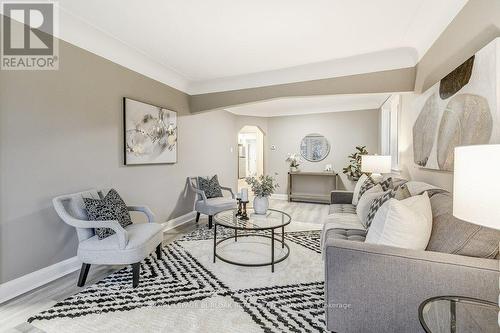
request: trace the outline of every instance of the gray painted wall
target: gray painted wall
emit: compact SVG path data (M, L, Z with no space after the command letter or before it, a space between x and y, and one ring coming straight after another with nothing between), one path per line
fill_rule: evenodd
M364 111L337 112L318 114L268 118L268 147L267 172L272 175L278 173L277 177L280 187L277 193L285 194L287 187L287 173L290 167L285 161L287 153L300 153L300 143L303 137L311 133L319 133L327 138L331 146L330 154L322 162L310 162L304 161L300 167L301 171L323 171L325 164L332 164L334 170L340 174L340 180L338 184L340 188L353 189L353 184L342 173L342 168L348 164L348 155L352 153L357 145L366 145L370 153L379 153L379 110L362 110ZM276 151L270 151L269 145L276 145Z
M191 211L191 202L185 191L185 177L189 175L219 173L223 183L236 185L237 157L231 150L236 148L236 131L252 119L241 120L225 112L190 115L190 106L196 111L282 96L333 93L374 92L373 81L385 91L413 90L412 82L416 74L416 91L425 90L500 34L500 2L496 0L471 0L424 56L416 68L386 73L350 77L314 82L298 83L240 91L190 96L64 42L60 41L60 71L0 72L0 284L73 256L76 252L76 238L73 230L59 221L50 204L52 196L94 187L112 186L121 192L128 203L149 204L161 222ZM347 156L355 145L367 143L371 152L378 151L378 112L366 111L360 116L356 112L335 114L336 121L324 119L320 129L311 119L322 119L328 115L300 116L253 120L247 124L267 127L265 139L267 173L279 172L282 194L285 190L287 166L283 159L287 152L297 151L301 137L310 132L328 133L333 150L328 159L314 165L305 162L304 170L319 169L330 162L338 172L347 163ZM124 167L122 163L123 140L122 135L121 102L123 95L179 111L179 164L171 165ZM408 166L408 176L450 188L452 180L451 174L415 169L408 149L402 152L402 164ZM402 137L408 138L412 124L411 97L405 97L402 118ZM374 131L353 132L351 125L361 129L376 123ZM277 152L268 151L271 144L279 146ZM295 135L292 141L280 134ZM352 90L361 83L361 90ZM346 188L353 186L344 180ZM394 81L386 79L394 75Z
M148 204L160 223L192 211L193 198L185 192L185 177L193 175L219 173L222 183L236 186L236 154L230 151L236 147L235 116L224 111L194 115L188 111L188 95L62 41L60 45L60 69L56 71L0 71L0 284L76 255L76 238L74 230L61 222L52 208L51 199L56 195L75 192L95 187L115 187L129 204ZM178 112L179 139L178 164L123 167L122 100L124 96L167 107Z

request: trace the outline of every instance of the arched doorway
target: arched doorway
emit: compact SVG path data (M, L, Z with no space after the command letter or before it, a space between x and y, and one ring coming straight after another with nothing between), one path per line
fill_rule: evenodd
M264 174L264 134L260 128L256 126L252 126L248 125L241 128L238 134L238 192L243 187L248 187L245 181L245 177L257 177Z

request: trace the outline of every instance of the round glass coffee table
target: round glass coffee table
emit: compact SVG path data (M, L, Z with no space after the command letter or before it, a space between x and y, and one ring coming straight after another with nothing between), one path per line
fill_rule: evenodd
M492 302L467 297L457 296L439 296L425 300L419 307L419 320L426 333L434 333L477 332L493 332L497 333L500 331L498 325L498 313L499 309L498 305Z
M214 215L214 231L213 260L215 264L217 258L227 263L247 267L254 267L271 266L271 271L274 272L274 265L286 259L289 255L290 251L289 247L284 240L284 227L291 223L291 217L287 213L277 210L269 209L265 215L256 214L252 208L247 209L248 220L244 220L237 216L237 210L235 209L222 211ZM259 237L269 239L271 243L270 261L266 261L261 263L248 263L227 259L217 253L217 246L224 242L231 240L237 241L239 237ZM234 230L234 235L217 240L217 227L227 228ZM275 259L275 242L281 243L282 249L285 249L284 254ZM275 230L281 228L281 239L275 237Z

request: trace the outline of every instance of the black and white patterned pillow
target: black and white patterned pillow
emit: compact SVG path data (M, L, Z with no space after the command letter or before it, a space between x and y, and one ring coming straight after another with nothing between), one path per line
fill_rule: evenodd
M204 191L207 198L210 198L223 197L221 186L220 186L217 175L215 175L210 179L208 178L198 177L198 185L200 190Z
M372 188L376 185L376 182L370 177L368 177L362 185L361 185L358 196L358 203L359 201L359 200L365 192Z
M392 177L390 177L384 180L379 183L384 191L386 191L393 188L393 181Z
M88 219L91 220L98 221L117 220L123 228L132 224L130 214L124 201L114 189L111 189L103 199L83 198ZM111 228L96 228L95 232L99 239L103 239L115 233Z
M374 218L376 213L380 207L382 207L383 204L388 201L395 196L395 191L393 190L387 190L383 195L378 198L373 200L370 206L366 221L366 227L369 228Z
M366 227L369 227L374 218L376 213L381 206L386 202L395 197L398 200L403 200L411 196L410 192L409 192L405 183L403 183L395 188L387 190L382 196L378 198L373 200L370 206L366 221ZM390 182L392 185L392 180L393 179L389 178ZM379 183L380 185L383 183Z

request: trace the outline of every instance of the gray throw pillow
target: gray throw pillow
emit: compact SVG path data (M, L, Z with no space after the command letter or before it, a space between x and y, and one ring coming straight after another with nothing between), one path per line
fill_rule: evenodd
M500 231L484 227L458 219L453 216L452 210L453 202L451 193L441 190L429 190L428 193L430 198L433 216L433 223L431 236L426 250L481 258L494 258L498 255L500 236Z
M88 220L99 221L117 220L123 228L132 224L130 214L124 201L114 189L111 189L103 199L83 198L87 214ZM115 233L111 228L96 228L95 232L99 239L103 239Z
M215 175L210 179L208 178L198 177L198 185L200 190L204 191L207 198L210 198L223 197L221 186L220 186L217 175Z

